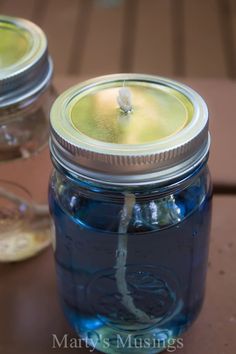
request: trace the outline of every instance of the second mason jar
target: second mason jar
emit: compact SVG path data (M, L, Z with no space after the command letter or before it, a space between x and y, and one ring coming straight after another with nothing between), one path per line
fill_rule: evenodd
M195 320L203 303L207 265L211 204L211 186L207 163L210 141L208 130L208 115L207 108L202 98L190 88L173 81L152 76L129 74L120 74L95 79L69 89L56 100L51 111L51 156L55 167L50 184L49 201L55 229L54 247L59 290L65 315L79 336L89 345L105 353L157 353L168 347L180 347L184 344L179 337Z
M26 20L12 17L0 16L0 262L7 262L23 260L37 254L51 243L50 230L50 221L47 203L47 189L51 166L50 161L48 147L49 121L49 112L52 103L55 98L55 92L51 82L53 69L51 57L49 57L46 36L38 26Z

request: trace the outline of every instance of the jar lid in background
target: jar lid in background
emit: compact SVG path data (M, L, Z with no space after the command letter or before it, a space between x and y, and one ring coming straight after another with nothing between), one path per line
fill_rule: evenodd
M8 106L17 103L35 95L45 88L50 80L52 75L52 62L48 55L47 44L47 40L45 35L41 29L30 21L22 19L5 16L0 16L0 108Z
M186 174L200 164L207 157L210 141L208 130L208 110L204 101L193 89L174 81L154 76L139 74L116 74L93 79L69 89L57 98L51 110L51 152L55 161L69 171L87 179L104 183L124 185L133 185L157 182L162 183Z

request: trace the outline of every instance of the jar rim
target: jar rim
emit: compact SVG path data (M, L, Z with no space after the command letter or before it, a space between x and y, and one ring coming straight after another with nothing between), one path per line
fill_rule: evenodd
M21 32L23 33L21 37L28 43L28 47L22 55L18 55L13 62L9 61L9 65L5 65L5 67L1 68L0 79L0 108L4 108L25 100L44 89L48 84L51 79L53 70L52 61L48 54L48 47L46 35L44 33L38 26L31 22L24 19L1 15L0 18L0 28L3 33L10 30L17 35ZM3 45L3 54L6 55L6 50ZM7 43L10 47L15 43ZM22 43L18 43L20 48ZM16 42L14 46L18 46Z
M51 152L55 160L67 169L92 180L99 180L109 184L122 184L126 185L139 184L144 184L156 180L162 182L187 173L203 161L208 153L210 144L210 137L208 131L208 112L206 104L199 94L187 86L172 80L156 76L140 74L117 74L96 78L75 86L63 93L55 102L51 111L51 135L50 144ZM70 121L68 115L68 107L75 96L79 95L89 88L95 88L99 85L121 83L125 80L127 82L137 82L172 88L185 96L193 104L194 110L193 116L191 121L186 127L176 134L162 141L157 141L145 144L132 145L118 144L114 144L100 141L81 134L77 134Z

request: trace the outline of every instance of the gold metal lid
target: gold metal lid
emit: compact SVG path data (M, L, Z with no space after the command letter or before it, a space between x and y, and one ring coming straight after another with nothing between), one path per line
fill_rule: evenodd
M52 75L52 63L49 57L48 57L46 36L40 28L34 24L26 20L4 16L0 16L0 107L5 107L23 100L35 94L44 88L48 83Z
M51 111L51 151L54 159L61 165L72 172L90 179L112 184L123 184L127 185L159 182L175 178L186 173L200 163L207 154L209 149L208 120L208 113L206 105L201 97L194 91L186 86L171 80L158 77L138 74L116 74L93 79L68 90L59 97L54 104ZM128 100L128 109L124 108L121 103L122 99ZM130 97L120 97L121 93Z
M80 95L75 97L70 103L68 110L69 117L73 127L77 132L99 141L118 144L143 144L161 140L175 134L183 129L192 120L193 107L191 102L181 93L173 89L168 87L152 85L133 81L128 83L126 87L130 92L133 104L132 111L127 114L120 109L116 102L119 95L120 83L104 86L104 89L99 88L89 90Z

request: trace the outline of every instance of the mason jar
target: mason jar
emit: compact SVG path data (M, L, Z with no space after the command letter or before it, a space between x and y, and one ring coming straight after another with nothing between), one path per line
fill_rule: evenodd
M54 248L59 291L64 312L71 326L87 345L106 353L157 353L171 346L182 347L181 334L189 328L198 315L203 304L207 266L212 190L207 163L210 141L208 130L208 111L203 99L192 89L177 82L153 76L133 74L118 74L94 79L69 89L56 100L51 111L51 155L54 167L49 190L49 202L55 231Z
M28 258L48 246L50 242L50 225L47 201L47 188L50 171L50 161L48 147L49 117L49 111L55 96L55 92L51 83L52 73L52 62L48 54L46 37L40 28L28 21L10 17L0 16L0 261L14 261Z

